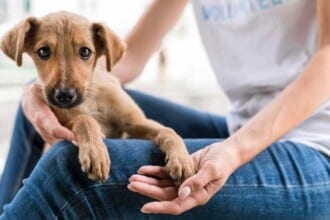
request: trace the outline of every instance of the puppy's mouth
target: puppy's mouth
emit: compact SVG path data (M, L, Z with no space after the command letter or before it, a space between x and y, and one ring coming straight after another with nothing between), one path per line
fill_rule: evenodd
M83 95L79 93L75 94L72 95L72 94L66 92L59 94L56 93L54 88L54 90L53 91L46 94L46 98L48 103L53 106L58 108L67 109L73 108L81 104L84 100Z

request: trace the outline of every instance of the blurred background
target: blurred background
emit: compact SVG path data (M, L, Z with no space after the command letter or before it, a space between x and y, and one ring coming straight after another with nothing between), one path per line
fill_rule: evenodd
M228 101L222 92L218 87L214 76L210 67L196 27L192 8L189 4L183 15L178 23L168 35L163 40L160 49L155 53L146 66L141 77L127 86L172 100L179 103L216 113L223 114L227 111L228 105ZM58 0L54 1L36 0L0 0L0 37L15 24L27 16L31 15L39 17L51 12L63 10L79 13L93 21L101 21L106 23L117 33L123 38L130 30L140 16L152 0L141 0L137 1L125 0L118 1L112 0ZM0 177L2 172L8 150L12 130L16 111L25 84L36 77L36 72L29 57L24 56L22 68L18 68L13 61L9 59L0 51Z

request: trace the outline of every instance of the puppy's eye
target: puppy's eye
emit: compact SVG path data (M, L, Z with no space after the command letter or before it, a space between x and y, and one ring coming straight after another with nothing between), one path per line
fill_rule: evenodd
M79 53L82 60L88 60L89 58L92 54L92 52L89 48L85 47L81 47L79 50Z
M40 58L44 60L50 59L49 58L51 55L51 51L49 47L47 46L44 47L40 47L42 48L38 49L37 53L39 57Z

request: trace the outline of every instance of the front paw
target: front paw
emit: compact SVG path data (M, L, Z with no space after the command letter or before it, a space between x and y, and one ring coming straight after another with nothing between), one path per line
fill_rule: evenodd
M169 174L173 180L175 185L178 186L186 179L195 174L196 170L195 165L192 159L188 153L173 153L171 154L166 156L167 163L166 164L166 168Z
M88 174L88 177L92 180L104 182L105 181L109 178L110 166L110 160L108 152L106 147L103 142L97 144L93 143L83 144L79 144L79 158L81 166L82 171L83 171Z

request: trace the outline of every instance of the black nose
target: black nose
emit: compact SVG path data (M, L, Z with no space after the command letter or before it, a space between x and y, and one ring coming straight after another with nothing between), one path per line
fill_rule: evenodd
M74 88L69 88L65 89L59 88L55 88L53 95L54 101L60 106L64 106L73 104L77 99L77 90Z

